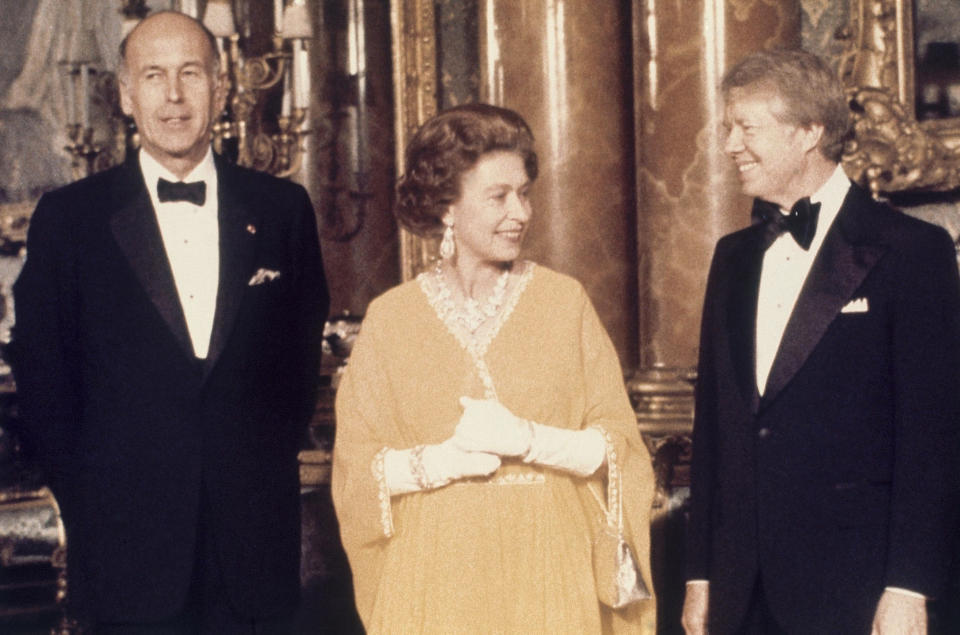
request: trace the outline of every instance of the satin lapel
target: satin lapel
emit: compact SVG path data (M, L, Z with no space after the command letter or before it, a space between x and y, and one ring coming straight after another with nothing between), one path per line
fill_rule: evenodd
M864 194L852 187L838 216L829 231L811 268L786 327L769 376L762 404L771 403L802 366L831 323L856 291L886 249L880 244L852 240L870 220L862 217L866 213L862 202L855 200Z
M243 295L246 289L256 244L256 229L258 225L259 215L250 210L247 199L243 194L243 186L233 167L225 165L217 156L218 188L218 218L220 239L219 278L215 316L205 368L205 374L210 371L223 351L233 328Z
M763 253L761 246L762 232L758 229L747 235L744 246L736 252L735 258L728 270L727 320L729 331L730 350L737 382L744 400L752 411L756 411L755 344L755 337L757 305L760 275L762 267Z
M126 163L116 199L117 209L110 218L111 232L140 284L185 353L192 357L194 353L187 326L153 207L138 164L132 160Z

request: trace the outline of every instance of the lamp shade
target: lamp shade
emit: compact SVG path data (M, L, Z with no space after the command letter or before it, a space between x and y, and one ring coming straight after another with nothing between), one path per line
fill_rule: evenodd
M285 9L283 17L283 24L281 34L283 38L311 38L313 34L309 11L305 0L295 0Z
M121 38L125 38L136 26L142 19L138 17L124 17L122 22L121 29Z
M215 37L228 37L234 35L236 32L232 8L230 0L209 0L204 14L203 23Z
M100 61L99 48L97 44L95 35L92 29L81 28L73 34L68 51L66 61L75 65L94 65Z

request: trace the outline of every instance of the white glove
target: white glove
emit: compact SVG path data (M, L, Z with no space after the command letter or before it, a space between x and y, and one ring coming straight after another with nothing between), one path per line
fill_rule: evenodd
M603 463L606 457L606 444L603 434L595 428L575 430L531 423L533 434L529 450L523 458L524 462L538 464L567 471L585 477L592 475Z
M500 465L499 457L487 453L464 451L455 446L451 438L443 443L423 446L419 459L415 456L415 448L400 450L391 449L384 454L384 475L391 495L395 495L441 487L455 480L477 476L486 476L496 471ZM422 464L423 472L419 480L413 469L418 460Z
M517 417L498 401L492 400L479 400L461 396L460 401L464 411L455 430L453 441L458 448L465 451L484 452L501 456L522 456L527 453L530 447L532 433L530 422Z

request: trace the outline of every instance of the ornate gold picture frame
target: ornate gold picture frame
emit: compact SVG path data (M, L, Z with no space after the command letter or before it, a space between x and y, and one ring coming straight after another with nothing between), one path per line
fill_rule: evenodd
M854 114L854 138L847 147L843 161L848 174L854 179L870 188L874 195L909 190L943 191L960 187L960 118L917 122L915 114L914 0L850 0L850 20L839 36L849 42L839 61L838 71L848 89Z
M404 172L404 152L408 141L420 125L437 113L437 86L435 13L433 0L392 0L391 5L395 106L396 163L398 175ZM401 272L403 280L408 280L427 267L436 254L436 241L423 239L401 228Z

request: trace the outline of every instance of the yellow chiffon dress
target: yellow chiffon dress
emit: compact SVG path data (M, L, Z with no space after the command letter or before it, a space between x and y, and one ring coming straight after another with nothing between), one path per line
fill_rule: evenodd
M571 278L525 261L496 323L478 339L458 328L445 312L430 272L385 293L371 303L338 389L332 491L343 543L352 569L357 607L368 633L571 633L655 633L655 607L652 598L615 612L598 603L591 564L592 541L604 518L588 483L604 493L607 466L589 479L507 458L491 477L462 480L437 489L390 497L383 475L383 451L443 442L451 436L461 413L460 396L497 398L516 415L546 425L575 429L598 425L612 441L622 480L625 533L636 554L648 589L653 589L649 567L649 512L654 486L651 464L626 393L616 353L581 285Z

